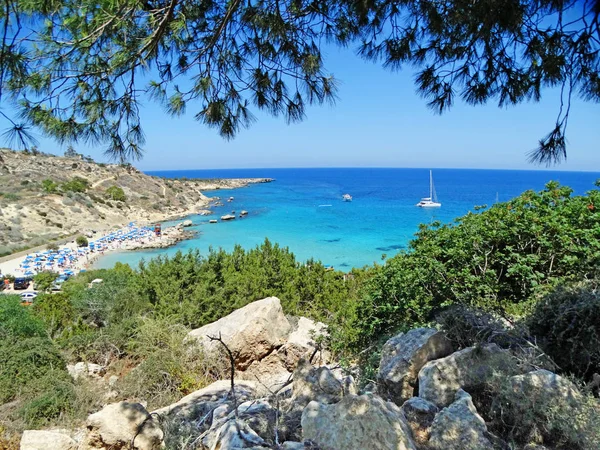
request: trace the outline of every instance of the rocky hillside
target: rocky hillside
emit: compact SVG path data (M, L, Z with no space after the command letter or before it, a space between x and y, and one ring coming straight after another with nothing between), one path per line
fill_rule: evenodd
M44 154L30 154L0 149L0 255L24 247L43 244L51 240L92 229L97 230L123 225L131 221L150 222L194 214L207 209L211 200L202 191L243 187L250 183L271 181L267 179L186 180L169 180L144 174L132 166L97 163L86 157L60 157Z
M596 399L584 395L572 382L534 364L535 355L506 349L502 349L495 344L457 349L444 333L432 328L418 328L391 338L383 347L377 379L360 389L317 343L317 336L326 333L324 326L304 318L286 318L278 298L270 297L250 304L219 320L189 333L185 342L189 348L199 343L209 355L227 348L221 355L235 367L235 378L216 382L151 413L135 398L109 404L87 418L86 427L71 431L26 430L21 439L21 450L48 448L71 450L130 448L141 450L158 450L162 448L213 450L265 449L282 450L545 450L598 448L599 441L596 418L598 407ZM83 377L98 385L115 386L116 380L109 380L105 367L81 362L69 368L72 377Z

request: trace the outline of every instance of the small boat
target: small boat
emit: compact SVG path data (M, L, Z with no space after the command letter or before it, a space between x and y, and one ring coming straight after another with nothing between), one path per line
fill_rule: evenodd
M342 198L343 200L343 201L347 202L351 202L352 200L352 196L349 194L343 194Z
M215 219L212 219L208 221L210 222L208 223L212 223L210 224L214 223L218 223L219 222Z
M419 203L416 204L416 206L426 208L430 208L441 207L441 203L437 202L437 198L434 187L432 175L432 171L430 169L430 197L422 198Z
M235 215L223 215L225 216L221 216L221 220L224 221L232 220L236 218Z
M234 199L234 197L229 197L227 201L228 202L232 202Z
M244 210L242 210L240 214L240 218L241 216L245 216L248 215L248 211Z

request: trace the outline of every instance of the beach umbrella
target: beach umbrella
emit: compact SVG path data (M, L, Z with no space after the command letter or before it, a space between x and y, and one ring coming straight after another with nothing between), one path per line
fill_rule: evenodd
M30 265L28 264L22 264L21 267L26 269L30 268Z

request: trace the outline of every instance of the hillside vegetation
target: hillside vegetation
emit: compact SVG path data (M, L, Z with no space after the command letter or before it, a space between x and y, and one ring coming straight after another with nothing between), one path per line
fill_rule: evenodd
M53 239L92 229L101 229L124 225L132 221L150 222L194 214L208 207L210 200L201 191L245 186L249 183L266 180L171 180L147 175L128 165L97 163L84 156L59 157L49 154L17 152L2 148L0 155L0 256L24 247L43 244Z

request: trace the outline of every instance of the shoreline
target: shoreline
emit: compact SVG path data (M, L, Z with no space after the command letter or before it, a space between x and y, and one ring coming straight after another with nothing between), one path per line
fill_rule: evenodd
M185 230L186 226L184 224L190 216L214 214L206 208L221 200L219 196L209 197L200 192L202 200L185 210L150 220L138 220L140 229L151 227L158 223L184 220L179 224L163 229L160 237L153 236L149 233L139 240L106 246L100 252L88 252L73 264L68 266L68 269L76 271L92 269L95 263L101 258L110 253L121 252L128 252L171 247L182 241L194 238L198 233L194 231ZM49 244L15 253L14 255L6 255L0 263L0 275L24 276L21 269L22 261L29 255L43 253ZM219 179L211 180L210 184L202 186L202 191L212 191L236 189L247 187L253 184L269 183L275 180L271 178L241 178L239 179ZM91 242L106 239L116 232L124 230L128 227L123 224L115 232L115 227L109 228L99 227L99 231L80 231L71 235L71 237L63 239L64 243L60 245L61 249L75 252L81 248L76 246L75 237L79 235L86 236Z

